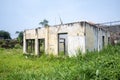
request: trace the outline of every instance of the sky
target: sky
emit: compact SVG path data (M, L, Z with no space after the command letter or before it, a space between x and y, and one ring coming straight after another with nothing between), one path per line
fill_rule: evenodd
M0 30L4 30L9 32L10 33L12 38L16 38L18 34L15 34L16 31L23 31L26 29L31 29L35 28L40 27L39 22L43 21L42 20L46 19L49 21L49 25L55 25L60 24L60 17L63 23L68 23L82 21L88 21L96 23L100 23L114 21L119 21L120 19L120 0L0 0Z

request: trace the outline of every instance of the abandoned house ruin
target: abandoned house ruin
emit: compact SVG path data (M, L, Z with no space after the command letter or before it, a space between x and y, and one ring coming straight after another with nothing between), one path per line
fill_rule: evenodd
M110 33L110 44L114 44L112 45L120 43L120 24L115 24L113 25L101 25L101 27L109 31Z
M97 26L91 23L84 21L80 22L78 22L63 24L46 27L44 27L33 29L29 29L24 31L23 50L24 53L34 53L35 55L39 55L43 53L48 54L58 55L63 53L65 55L72 56L76 55L78 50L79 50L83 53L84 53L88 50L89 51L97 51L101 50L104 46L108 44L109 39L110 35L109 31L104 30L104 29Z

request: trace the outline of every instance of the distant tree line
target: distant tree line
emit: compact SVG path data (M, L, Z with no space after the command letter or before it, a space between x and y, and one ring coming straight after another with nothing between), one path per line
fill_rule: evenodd
M21 48L22 47L23 39L23 32L21 31L16 31L16 32L18 35L19 36L15 39L11 39L10 33L6 31L2 30L0 30L0 47L8 49L6 48Z
M0 30L0 39L11 39L10 34L9 32L2 30Z

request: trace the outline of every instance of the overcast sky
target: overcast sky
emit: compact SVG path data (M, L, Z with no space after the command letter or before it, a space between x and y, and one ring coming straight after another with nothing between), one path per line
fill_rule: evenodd
M15 35L15 32L18 31L22 31L26 29L29 29L39 27L39 22L43 20L43 19L47 19L48 20L50 25L53 25L60 24L59 16L62 19L63 23L75 22L80 21L89 21L97 23L113 21L117 21L120 20L120 0L0 0L0 30L4 30L10 32L10 33L13 39L14 38L18 35Z

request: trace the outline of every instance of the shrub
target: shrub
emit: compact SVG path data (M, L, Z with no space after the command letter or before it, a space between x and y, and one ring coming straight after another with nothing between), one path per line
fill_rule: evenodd
M22 46L20 44L16 44L14 48L17 49L22 49Z

